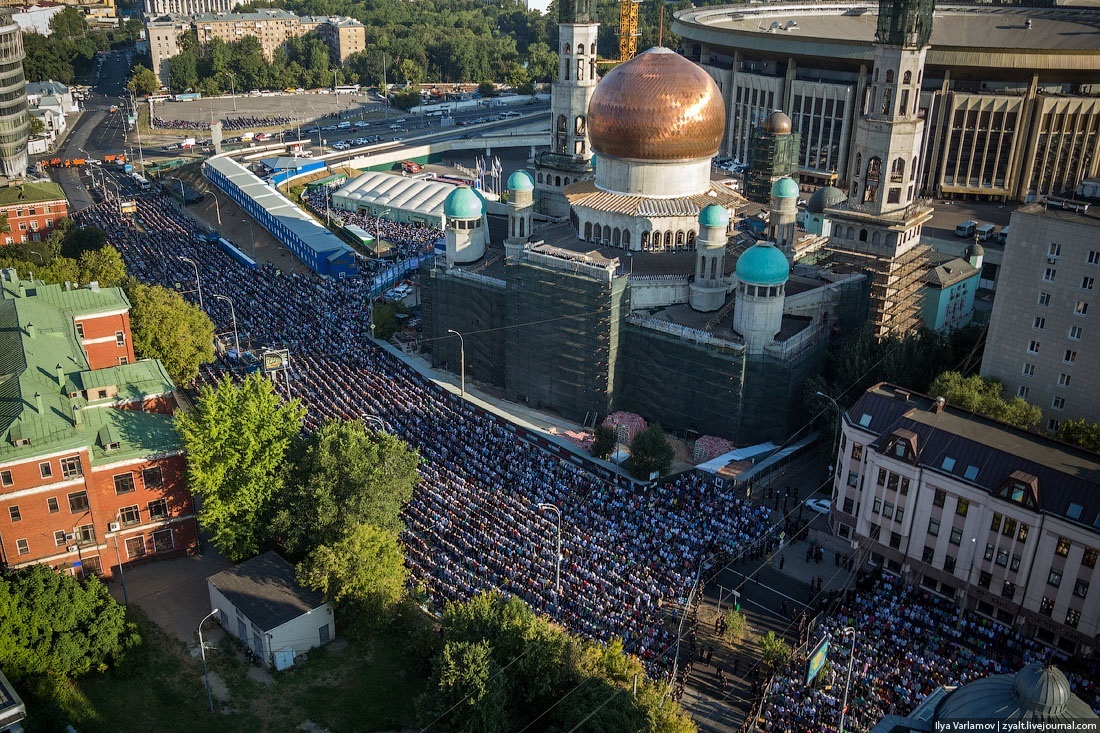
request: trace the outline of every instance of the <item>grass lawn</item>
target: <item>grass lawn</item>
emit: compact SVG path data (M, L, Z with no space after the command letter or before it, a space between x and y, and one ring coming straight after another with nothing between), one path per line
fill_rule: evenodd
M153 624L142 619L145 646L136 660L118 673L89 676L71 684L37 690L28 695L28 710L37 714L29 730L62 730L70 723L81 733L113 732L157 733L230 732L270 732L295 731L306 719L337 733L344 731L385 731L413 726L414 702L426 683L417 665L410 665L400 639L388 636L367 642L352 642L340 651L315 650L306 662L274 676L274 684L264 684L247 677L249 667L221 650L207 651L211 669L226 682L230 699L222 705L215 699L216 714L209 713L203 680L201 659L191 657L185 645L169 637Z

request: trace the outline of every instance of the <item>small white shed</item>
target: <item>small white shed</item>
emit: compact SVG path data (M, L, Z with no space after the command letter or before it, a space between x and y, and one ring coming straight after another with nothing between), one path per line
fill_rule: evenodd
M217 608L222 628L246 643L269 665L275 664L280 669L290 666L295 656L332 640L336 634L332 606L324 601L321 594L304 588L297 583L293 566L274 552L269 551L207 579L211 609Z

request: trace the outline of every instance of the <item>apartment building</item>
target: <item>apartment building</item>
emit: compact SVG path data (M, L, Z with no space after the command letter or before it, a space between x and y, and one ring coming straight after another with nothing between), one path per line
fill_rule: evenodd
M47 181L43 182L26 183L0 188L0 213L7 215L8 231L1 235L5 244L21 243L45 240L49 235L67 215L67 199L59 184Z
M135 360L129 322L129 302L120 288L68 288L20 278L14 270L0 271L0 353L5 354L5 378L0 386L0 563L11 568L42 562L82 577L90 573L109 577L120 564L187 553L197 546L197 531L193 502L185 482L185 463L171 415L176 406L173 384L158 360Z
M835 533L852 544L869 561L913 583L1069 653L1087 654L1096 647L1100 626L1100 456L966 412L937 399L881 383L867 390L843 416L831 515Z
M1100 383L1091 372L1100 357L1100 328L1095 324L1100 317L1100 207L1082 202L1051 199L1021 207L1011 215L1011 234L1004 253L980 374L1003 381L1007 396L1018 396L1043 409L1041 428L1054 433L1063 420L1082 418L1090 422L1100 422Z
M145 0L145 13L151 15L213 13L229 13L237 3L236 0Z
M275 50L292 38L303 35L306 31L302 26L297 15L281 9L263 9L256 12L246 13L202 13L192 17L192 26L196 32L199 43L205 45L217 38L228 43L239 41L246 36L253 36L259 40L264 58L268 61L273 61Z
M146 27L150 56L151 68L157 75L162 85L168 86L170 73L168 61L180 52L179 38L191 29L190 16L164 15L146 21Z
M344 64L351 55L366 50L366 29L362 24L351 18L345 17L305 16L301 18L301 23L306 32L316 30L329 47L340 64Z

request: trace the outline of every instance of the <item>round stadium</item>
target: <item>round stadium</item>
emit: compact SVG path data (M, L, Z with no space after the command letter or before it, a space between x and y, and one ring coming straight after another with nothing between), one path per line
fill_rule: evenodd
M1095 8L975 6L936 6L920 101L926 124L919 185L925 196L982 200L1025 201L1040 195L1071 193L1082 178L1096 176L1100 167L1100 15ZM681 52L709 72L722 90L728 121L720 153L747 162L750 131L776 109L786 111L800 136L799 173L804 183L846 185L856 121L861 112L871 75L878 10L875 4L829 4L716 6L680 11L672 27L681 37Z

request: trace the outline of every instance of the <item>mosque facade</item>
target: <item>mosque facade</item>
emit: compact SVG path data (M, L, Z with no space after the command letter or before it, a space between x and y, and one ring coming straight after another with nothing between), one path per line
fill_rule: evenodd
M583 108L576 97L577 73L593 67L576 63L579 50L573 46L569 83L556 85L553 107L568 106L566 151L576 165L583 155L589 175L547 189L547 157L537 159L533 174L516 170L508 180L507 218L486 216L485 203L469 189L457 188L445 202L447 252L423 266L423 328L433 365L458 373L464 364L467 379L501 391L508 398L591 426L615 410L631 410L678 433L723 435L739 442L784 438L795 428L803 381L820 369L829 334L861 320L865 278L792 266L798 187L789 177L776 180L771 189L769 227L763 240L745 239L734 226L743 214L745 199L711 179L712 164L727 124L719 88L697 65L666 49L654 48L616 67L593 87ZM543 204L560 191L563 207L548 216ZM594 20L581 6L571 5L569 20ZM562 154L556 120L552 132L554 155ZM564 23L574 35L586 23Z

